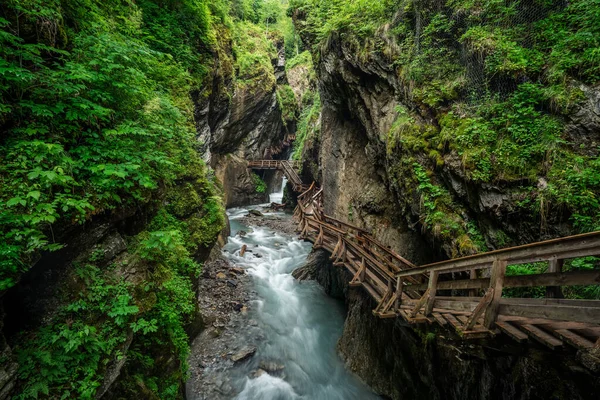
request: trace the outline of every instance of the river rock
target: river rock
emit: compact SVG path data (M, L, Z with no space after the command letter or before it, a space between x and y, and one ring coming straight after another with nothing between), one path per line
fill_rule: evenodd
M231 356L231 360L235 362L238 362L246 359L253 355L256 351L256 347L252 346L246 346L238 352Z
M252 209L248 211L248 214L251 215L259 217L263 217L264 215L263 213L257 210L253 209Z
M261 360L259 364L259 368L266 371L271 373L273 372L277 372L282 370L286 367L283 365L271 360Z
M252 377L255 378L257 378L267 373L265 370L261 369L257 369L252 373Z
M220 279L222 280L227 278L226 274L222 272L220 272L216 274L216 279Z
M245 275L245 270L242 268L237 267L234 267L230 268L230 271L238 275Z
M238 284L236 280L230 279L228 281L227 279L227 284L231 287L237 287Z

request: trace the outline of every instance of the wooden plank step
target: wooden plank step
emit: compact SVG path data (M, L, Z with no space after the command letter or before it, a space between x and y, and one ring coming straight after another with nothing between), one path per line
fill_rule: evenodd
M537 341L553 350L560 348L563 344L561 340L557 339L551 335L539 328L533 325L527 324L523 324L519 326L528 333L530 337L534 338Z
M514 339L516 341L520 343L524 343L528 341L528 336L517 328L509 323L510 322L505 322L497 321L496 326L503 332Z
M363 288L367 290L367 291L376 302L378 303L381 301L381 297L377 292L369 283L365 282L362 283Z
M433 311L432 315L435 320L441 326L446 326L448 323L449 322L445 319L443 317L440 313L434 312Z
M397 317L397 314L395 312L389 311L385 313L377 312L376 314L374 311L374 314L380 318L384 319L395 318Z
M454 315L448 313L446 314L442 314L442 315L454 328L460 332L462 325L454 316Z
M404 319L404 320L408 322L409 319L407 311L401 309L399 310L398 311L398 315Z
M578 335L577 334L566 329L560 329L553 332L561 339L573 346L577 348L584 349L591 349L594 347L594 343L583 337Z

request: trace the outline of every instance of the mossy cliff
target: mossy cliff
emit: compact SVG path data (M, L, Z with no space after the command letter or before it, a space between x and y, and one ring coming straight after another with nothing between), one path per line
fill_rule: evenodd
M244 159L282 155L289 146L288 134L294 131L295 117L284 75L284 39L279 30L269 29L280 15L261 2L187 0L181 1L7 1L0 9L0 206L0 328L0 398L120 398L173 399L183 397L182 384L186 378L189 341L202 328L201 311L196 309L196 290L201 268L226 227L225 205L266 200L265 181L247 172Z
M445 1L391 0L382 2L293 0L289 12L304 43L311 53L321 105L316 140L307 141L302 150L305 179L316 179L324 189L325 213L371 230L379 240L416 264L599 229L598 203L600 192L599 156L600 128L598 117L599 75L595 56L599 22L596 1L581 0L567 3L532 1ZM592 398L599 393L597 373L579 366L574 352L554 357L535 345L515 351L501 342L472 343L463 348L443 331L432 342L420 340L419 331L396 323L374 320L370 311L374 306L363 292L346 291L349 314L339 348L351 367L374 389L390 397L477 398ZM331 279L347 283L348 277L338 270ZM592 260L589 268L597 268L597 261Z
M321 141L332 143L321 148L321 155L337 155L321 162L324 186L345 187L343 214L361 222L380 212L371 208L379 202L351 191L341 175L354 173L349 163L355 151L343 149L345 142L360 142L356 156L373 165L374 179L378 181L405 222L389 221L394 226L408 225L441 251L440 256L460 256L484 250L598 229L597 209L600 178L597 172L600 137L598 114L598 69L593 57L598 26L597 2L584 0L562 5L530 1L491 2L385 1L375 6L363 1L341 2L292 1L291 13L304 43L312 49L323 107ZM342 213L332 200L329 205Z
M290 137L295 131L295 105L289 101L289 89L285 72L285 59L284 38L278 30L267 31L264 27L244 20L233 23L231 30L224 29L219 36L214 66L210 84L196 94L196 115L202 123L198 130L199 140L203 142L207 161L215 170L218 177L224 184L225 203L228 207L249 204L268 202L268 191L257 190L256 179L246 167L247 160L257 159L288 158L290 147ZM272 172L259 172L270 186L274 181Z

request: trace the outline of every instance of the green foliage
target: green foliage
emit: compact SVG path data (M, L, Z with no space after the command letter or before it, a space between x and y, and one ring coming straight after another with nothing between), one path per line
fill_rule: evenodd
M600 158L589 158L582 156L572 156L564 154L556 160L548 174L550 181L545 191L560 205L564 207L571 213L574 226L581 232L600 230ZM538 203L544 197L539 196Z
M265 193L267 189L267 186L263 179L258 175L254 173L252 175L254 186L255 184L256 189L255 189L257 193Z
M286 70L291 70L295 68L296 66L300 65L304 65L311 69L312 69L312 59L311 55L309 51L305 51L296 55L292 58L286 61Z
M276 81L271 60L277 57L276 51L272 41L268 39L264 29L259 26L247 21L241 21L234 24L233 48L236 61L236 76L238 86L253 89L260 88L264 91L269 91L274 88Z
M456 207L453 202L450 193L443 187L432 183L428 173L421 164L415 162L412 165L414 175L418 184L417 189L421 196L420 212L421 216L421 223L423 227L431 232L434 237L446 240L453 244L452 252L452 256L471 254L485 249L483 239L473 224L467 225L461 216L455 211ZM477 239L475 243L469 233L473 234L473 237Z
M291 0L290 13L296 12L297 26L303 37L311 41L313 56L318 60L320 48L334 33L341 36L346 50L366 65L387 60L395 67L410 109L401 107L387 139L388 165L398 165L397 171L405 174L397 179L409 179L412 174L410 165L394 157L408 157L428 162L430 169L438 168L458 155L469 184L495 183L522 185L525 199L521 205L543 223L547 209L568 216L576 229L583 232L599 229L598 198L598 155L586 155L565 139L565 115L571 114L584 98L580 83L596 87L600 79L600 0L576 0L568 2L509 0L455 0L441 3L406 0L367 2L356 0ZM400 194L409 203L411 187ZM597 154L597 149L585 149L587 154ZM432 211L426 221L436 220Z
M121 280L110 278L94 265L87 264L77 270L78 283L85 286L78 298L60 311L52 324L45 326L32 337L27 338L26 345L18 350L19 377L25 384L21 394L16 398L23 399L37 398L41 395L57 398L74 397L84 399L93 399L97 389L101 384L107 364L112 358L122 356L120 349L127 338L127 329L134 321L140 309L135 305L131 291L131 285ZM99 315L103 317L102 325L97 325Z
M449 113L442 121L442 130L440 134L459 152L472 180L487 182L495 180L509 180L527 178L535 179L540 175L545 173L544 162L552 158L553 153L563 141L560 137L561 126L556 118L538 111L544 100L543 93L539 85L526 83L520 85L513 95L505 101L495 101L491 99L485 104L480 106L473 112L474 116L469 118L458 118L455 112Z
M159 7L143 1L128 17L109 14L112 9L90 3L94 12L82 18L81 26L63 25L82 14L82 9L77 7L61 9L54 3L35 3L21 7L17 1L9 4L21 11L21 36L16 35L11 13L0 19L0 69L1 122L7 127L5 139L0 146L0 157L7 162L0 164L0 222L3 228L0 238L0 287L4 289L14 284L20 273L28 269L31 258L36 252L61 248L53 239L53 227L57 224L82 223L95 215L119 206L147 202L161 184L170 184L189 168L198 168L200 162L194 148L194 130L191 101L189 95L192 80L184 65L197 76L203 75L195 48L209 39L206 3L190 1ZM183 13L187 16L181 27L195 26L188 31L171 29L177 23L168 18L180 18ZM56 27L65 37L48 36L47 25Z
M386 0L374 2L367 0L290 0L290 8L308 11L308 16L307 25L313 34L317 36L320 40L325 39L331 32L336 31L344 33L348 32L361 38L365 38L373 34L376 29L387 19L392 16L397 6L397 0Z
M154 394L143 393L142 397L179 398L190 342L184 330L196 307L192 281L199 275L200 266L195 259L199 249L212 245L225 222L222 202L196 149L191 90L200 87L212 63L212 46L216 46L215 24L229 24L228 5L222 1L190 0L158 2L143 0L136 2L111 0L100 2L85 0L74 2L9 0L0 11L0 124L3 130L0 157L0 291L12 287L40 252L61 249L54 237L101 214L126 207L153 210L163 199L166 203L143 233L128 239L129 251L111 266L100 266L105 253L99 248L67 278L57 297L61 306L48 324L36 331L23 334L15 348L19 358L19 398L94 398L111 363L127 355L128 359L118 384L133 397L139 397L139 380ZM176 355L163 362L164 354Z
M149 231L144 231L131 240L137 257L129 258L128 264L138 270L148 263L152 274L137 286L122 280L121 275L110 269L102 269L90 263L76 269L75 286L80 288L66 306L62 307L52 322L27 339L18 351L20 364L19 375L24 384L21 399L37 398L41 394L53 397L94 398L96 391L101 384L107 367L113 359L128 356L133 360L129 366L149 380L165 372L156 369L154 362L141 362L144 354L153 350L174 351L181 367L177 376L183 377L187 369L187 357L189 353L189 339L184 329L195 310L195 298L192 281L200 272L200 267L191 254L203 243L196 242L193 233L188 230L186 224L162 209L148 226ZM179 391L179 382L161 381L156 382L154 390L157 395L165 391ZM131 332L136 334L130 348L126 351L123 346ZM220 209L221 221L217 226L222 227L224 210ZM93 252L88 261L93 262L98 256Z
M302 109L296 131L296 139L294 143L294 147L292 157L295 160L301 160L303 150L310 141L317 140L320 132L320 127L317 123L319 119L321 111L321 106L320 97L318 93L309 90L302 100Z
M278 85L276 93L278 103L282 113L282 119L286 127L289 122L295 122L297 117L297 108L298 108L293 90L289 85Z

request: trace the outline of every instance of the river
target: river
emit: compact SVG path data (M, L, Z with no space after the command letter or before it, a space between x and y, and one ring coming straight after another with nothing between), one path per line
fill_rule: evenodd
M250 306L247 318L252 321L241 335L253 341L256 351L250 359L233 364L230 368L221 372L240 400L335 399L378 399L371 390L346 369L336 349L336 344L342 332L345 315L344 306L338 301L327 296L319 285L313 281L298 282L291 275L292 271L304 263L311 249L311 244L290 236L262 227L241 225L240 219L247 214L248 207L227 210L232 228L228 244L222 250L223 256L238 267L244 268L251 277L256 295ZM266 214L264 218L292 218L287 214L279 212ZM281 192L271 195L271 201L281 202ZM241 258L240 250L244 244L250 251ZM249 232L243 236L237 235L240 230ZM264 373L261 368L269 370Z

